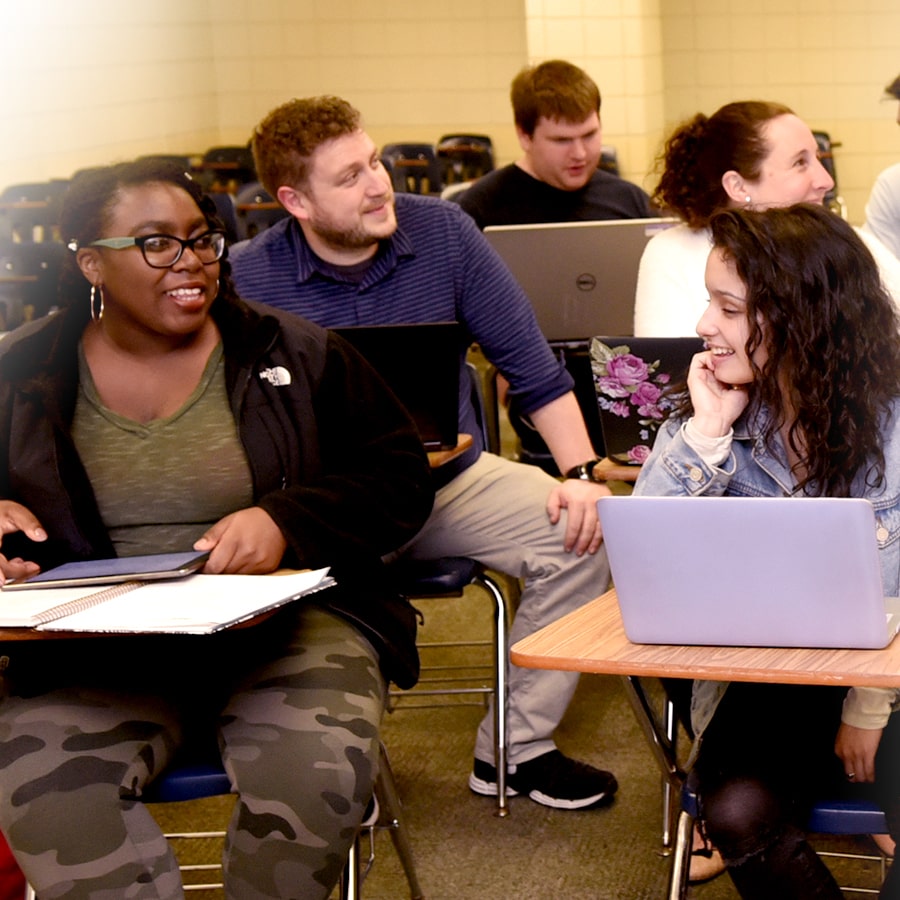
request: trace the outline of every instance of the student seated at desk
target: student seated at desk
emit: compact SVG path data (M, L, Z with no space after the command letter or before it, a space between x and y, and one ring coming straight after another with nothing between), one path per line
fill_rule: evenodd
M253 150L261 180L292 214L262 234L233 248L234 278L242 294L331 327L459 321L467 344L476 343L509 382L567 477L561 482L536 469L484 452L469 389L459 392L459 432L473 434L473 446L437 470L435 507L424 529L402 550L408 558L468 557L525 582L510 633L511 643L591 600L608 585L609 573L595 502L610 489L591 480L596 457L568 375L543 338L527 298L468 216L451 202L393 191L372 139L363 129L359 111L341 97L321 96L290 100L269 113L254 131ZM508 791L558 809L582 809L608 803L618 787L614 774L561 753L553 735L576 689L577 674L565 672L535 672L512 666L508 684ZM473 792L494 798L498 791L493 714L489 710L478 729L469 786ZM462 352L460 385L467 383Z
M0 582L70 560L188 549L210 550L204 572L240 574L329 566L338 583L309 602L290 604L263 623L206 636L89 637L4 644L0 689L0 826L29 882L42 897L183 897L177 863L140 795L186 743L217 744L237 798L224 861L226 895L233 898L329 897L372 792L387 679L410 685L416 679L415 618L411 606L387 586L380 557L412 537L428 516L434 498L429 467L413 423L371 368L348 344L300 318L240 301L232 287L216 210L182 168L152 160L92 170L72 182L61 223L70 251L60 283L64 310L5 337L0 355L0 482Z
M654 215L648 197L641 188L599 167L603 150L600 88L583 69L565 60L550 60L523 68L513 79L510 93L516 132L522 153L516 161L481 177L454 199L473 218L480 229L497 225L644 218Z
M869 498L875 506L885 594L900 595L900 342L895 311L871 254L850 225L820 206L803 204L764 212L736 210L716 214L711 221L712 250L705 270L710 302L696 329L707 348L693 358L681 411L662 428L634 489L637 495L846 496ZM721 853L740 895L746 898L842 898L839 888L801 831L812 800L835 781L852 790L872 790L884 809L893 839L900 833L900 721L897 690L703 682L694 682L691 710L692 724L701 741L696 762L702 827ZM900 868L894 866L883 886L881 898L900 898ZM766 579L766 560L748 560L748 570ZM697 566L716 548L697 547ZM708 589L727 595L728 584L710 584ZM733 535L723 534L721 540L740 540L740 522Z

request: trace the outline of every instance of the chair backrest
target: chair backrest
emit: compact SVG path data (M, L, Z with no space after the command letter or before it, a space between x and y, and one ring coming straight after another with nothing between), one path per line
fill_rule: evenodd
M199 176L202 184L208 190L227 190L235 194L240 186L257 179L256 171L251 149L247 146L221 146L209 148L203 155L199 164Z
M470 384L470 396L475 409L477 422L480 428L483 445L487 450L493 453L499 453L499 425L492 427L491 416L485 397L485 392L481 374L472 362L467 361L465 368Z
M818 150L819 158L823 166L834 181L834 187L824 196L824 205L846 218L846 208L843 200L840 195L834 156L834 148L841 146L839 142L832 141L829 133L824 131L813 131Z
M599 168L617 176L621 174L618 160L617 149L609 145L603 145L601 152L601 156L599 164Z
M59 274L66 248L62 243L51 241L24 243L6 241L0 244L0 287L4 300L7 329L20 323L21 318L28 319L41 317L57 306Z
M156 160L174 163L184 167L186 171L190 172L193 167L192 159L191 155L181 154L155 153L153 154L145 154L138 158L141 160Z
M448 134L441 137L435 149L441 168L442 179L445 186L474 180L494 169L494 156L492 140L489 136L468 134Z
M442 188L441 173L434 146L427 143L392 143L384 145L381 152L381 158L389 172L394 189L399 192L439 194Z
M237 215L235 207L235 199L233 195L227 192L214 191L209 194L216 207L218 217L222 222L225 228L228 243L233 243L240 239L238 231Z
M235 204L237 215L237 232L240 240L246 240L265 230L281 219L289 215L282 205L269 194L257 180L243 186L238 192L235 198Z
M28 243L59 240L58 223L64 195L70 181L61 179L44 182L10 185L0 193L0 237L22 243Z

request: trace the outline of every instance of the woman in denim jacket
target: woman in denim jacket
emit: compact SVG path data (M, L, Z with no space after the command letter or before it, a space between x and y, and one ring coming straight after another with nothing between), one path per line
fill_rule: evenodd
M875 508L885 594L900 595L900 339L895 311L882 285L873 258L848 224L819 206L803 205L759 212L733 210L716 215L711 224L713 248L705 271L710 303L696 328L707 348L692 359L681 409L661 430L634 490L637 495L845 496L869 498ZM700 740L696 763L703 827L723 857L742 898L842 898L838 885L807 843L802 830L811 802L830 778L852 783L851 790L874 791L885 809L894 839L900 830L900 715L895 715L900 692L885 689L694 682L691 706L692 725ZM880 897L900 898L900 867L893 867ZM760 583L766 578L765 560L759 560ZM722 540L741 540L738 521L733 534ZM727 591L728 585L710 584L710 591Z

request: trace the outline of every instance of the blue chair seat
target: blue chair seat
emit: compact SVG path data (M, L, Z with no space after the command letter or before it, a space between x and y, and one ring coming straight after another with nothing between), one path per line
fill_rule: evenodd
M465 557L445 557L434 560L403 560L395 564L393 570L399 590L406 595L420 597L460 596L466 586L472 583L482 570L480 564L473 559Z
M841 799L826 799L816 802L807 821L807 830L812 833L835 835L862 835L887 833L886 815L878 805L868 800ZM693 824L699 812L699 805L695 779L689 774L682 786L681 799L681 812L676 830L676 842L673 850L668 895L669 900L683 900L687 897L690 853L693 834ZM845 858L871 858L860 854L848 853L822 853L823 856L841 856ZM842 890L874 893L876 892L843 886ZM885 864L882 859L882 878Z
M145 803L161 803L178 802L227 794L231 792L230 781L220 762L210 761L171 766L147 788L142 798Z
M882 834L888 831L885 813L876 803L864 800L845 800L823 800L816 803L810 815L806 828L811 832L827 834Z
M822 834L877 834L886 833L888 829L884 812L877 804L869 800L840 798L841 799L824 799L816 802L811 811L806 826L807 831ZM682 789L682 810L693 818L698 816L698 798L693 781L689 776Z

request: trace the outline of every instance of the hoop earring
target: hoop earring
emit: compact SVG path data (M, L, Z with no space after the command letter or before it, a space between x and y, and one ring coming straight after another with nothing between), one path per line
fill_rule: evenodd
M99 323L102 319L104 311L104 299L102 286L92 285L90 295L90 308L92 320ZM99 307L97 306L96 299L99 293Z

